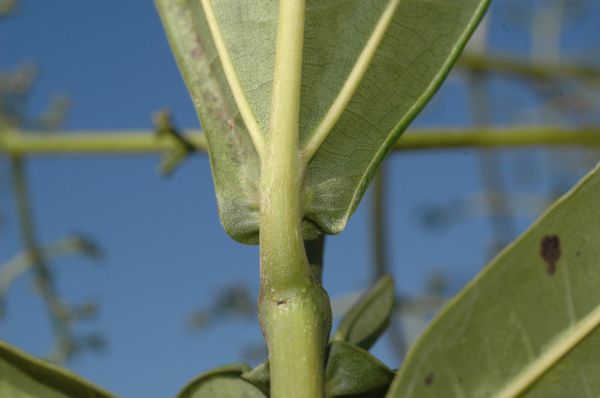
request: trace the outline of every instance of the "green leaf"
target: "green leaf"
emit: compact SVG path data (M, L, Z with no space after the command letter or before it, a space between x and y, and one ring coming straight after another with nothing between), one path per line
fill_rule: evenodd
M308 3L306 36L305 41L300 122L301 146L308 164L306 175L305 218L326 233L333 234L341 232L360 201L380 162L398 138L438 88L461 51L486 9L489 0L455 0L425 1L421 0L323 1L315 0Z
M529 397L583 397L600 395L600 329L600 215L600 169L598 167L555 204L532 226L497 257L445 308L411 350L387 397L486 397L505 398L518 396Z
M0 397L29 398L79 398L83 397L90 398L114 398L114 396L89 382L66 370L43 361L18 350L4 342L0 340Z
M344 341L332 341L330 345L326 370L326 397L382 397L388 389L394 377L394 373L376 358L363 349Z
M253 143L250 131L261 135L266 125L263 117L259 128L253 113L265 102L256 100L257 96L265 95L270 98L270 76L265 74L272 70L272 55L273 47L269 42L274 35L276 24L274 2L267 2L265 6L257 7L250 1L238 1L233 5L222 1L217 8L210 3L198 0L157 0L156 3L171 46L200 118L206 134L217 200L222 224L228 233L236 240L247 243L256 243L258 239L258 188L260 168L258 155ZM224 40L228 42L226 61L230 57L239 63L244 51L248 62L252 59L248 54L253 54L262 59L260 68L252 68L252 73L238 76L238 71L234 71L233 81L238 83L230 85L224 64L231 66L231 62L220 62L217 46ZM218 24L219 40L214 40L204 9L205 5ZM246 97L247 89L256 94L251 97ZM266 78L266 86L260 86Z
M303 198L304 237L313 240L318 231L330 234L340 233L358 204L383 157L440 85L485 11L490 0L369 0L308 0L306 8L299 123L300 149L305 179ZM270 115L278 5L277 1L247 0L232 2L212 0L156 0L171 45L206 132L222 223L231 236L246 243L257 243L258 232L260 159L267 160L263 148Z
M394 285L391 276L384 276L377 282L375 286L365 293L353 307L348 312L341 321L333 339L338 340L348 341L359 346L367 351L374 344L387 327L394 305Z
M212 370L199 376L190 382L177 396L177 398L264 398L267 396L259 389L249 382L241 378L242 374L251 370L246 364L233 364Z
M270 369L269 362L267 361L260 364L253 369L249 371L242 374L242 378L248 381L257 387L262 391L269 397L270 391Z

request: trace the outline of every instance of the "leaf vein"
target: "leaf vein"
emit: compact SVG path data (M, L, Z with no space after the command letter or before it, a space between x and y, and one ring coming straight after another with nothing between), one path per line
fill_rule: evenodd
M228 83L250 136L258 155L262 158L264 143L264 135L259 126L256 118L245 95L242 87L237 75L228 51L212 6L210 0L201 0L202 7L204 11L215 45Z
M402 0L390 0L357 60L341 90L324 117L315 130L302 153L304 163L305 167L327 137L341 116L364 76L395 14L398 7Z
M529 366L521 372L498 393L494 398L512 398L520 395L530 386L539 379L554 366L565 356L574 349L592 332L600 326L600 306L597 306L591 313L567 330L555 340L541 356L540 356Z

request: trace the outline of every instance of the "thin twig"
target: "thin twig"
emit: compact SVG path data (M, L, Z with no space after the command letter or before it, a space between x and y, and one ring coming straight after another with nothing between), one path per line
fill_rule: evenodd
M463 54L457 63L458 67L471 71L482 71L519 76L525 78L541 80L576 79L595 84L600 84L600 68L584 66L578 64L558 63L554 64L540 63L534 63L530 61L509 56L501 55L487 55Z
M31 260L31 268L34 273L35 284L47 307L56 341L56 345L51 355L51 359L57 362L64 362L69 356L73 346L73 339L69 327L69 312L65 305L58 295L52 275L38 244L34 229L26 181L24 160L18 156L11 156L11 175L23 245Z

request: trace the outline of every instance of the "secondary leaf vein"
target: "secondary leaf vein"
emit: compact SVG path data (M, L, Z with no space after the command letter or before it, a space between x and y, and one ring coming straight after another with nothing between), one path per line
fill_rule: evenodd
M346 81L325 116L315 130L302 153L302 157L305 165L307 164L325 140L341 116L364 76L393 18L401 0L390 0L382 14L366 44L358 58Z
M202 7L204 11L219 57L225 73L226 78L245 124L258 155L262 158L264 143L264 135L250 106L237 75L219 27L217 19L212 6L210 0L201 0Z
M527 367L524 371L520 373L501 391L494 398L511 398L519 396L524 392L554 366L565 356L570 352L600 325L600 306L597 307L589 314L572 327L565 331L563 336L559 337L555 342L550 345L546 351Z

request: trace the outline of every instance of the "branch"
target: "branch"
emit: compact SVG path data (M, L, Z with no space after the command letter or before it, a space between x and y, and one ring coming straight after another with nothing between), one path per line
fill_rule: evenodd
M34 274L34 279L36 286L46 305L50 318L55 338L55 346L51 359L59 363L66 361L72 352L74 340L70 328L70 318L68 309L58 294L52 274L38 244L34 229L27 186L23 158L12 156L11 161L11 173L12 181L23 244L31 262L30 266Z
M181 142L172 135L157 135L149 130L128 130L122 131L113 130L109 131L86 131L52 134L36 131L25 131L21 133L16 131L6 131L0 134L0 151L13 155L40 154L52 155L60 154L136 154L157 153L176 150L181 146ZM204 136L197 131L190 130L183 138L201 152L206 150L206 141Z
M413 150L461 148L492 148L548 146L596 147L600 147L600 127L595 127L572 129L548 126L532 126L512 127L502 128L471 128L459 130L445 129L426 129L409 131L399 139L394 146L394 150Z
M563 63L559 64L549 64L533 63L529 61L509 56L487 55L463 54L458 61L457 66L472 71L483 71L514 75L539 80L552 80L570 78L579 79L591 83L600 84L600 68Z
M461 148L492 148L515 147L548 146L600 147L600 127L588 127L573 129L554 126L511 126L500 128L430 129L411 129L398 140L393 149L398 151ZM109 132L85 131L50 134L32 131L20 133L9 131L0 134L0 152L13 156L38 155L79 155L100 154L123 155L160 153L166 151L176 150L181 144L178 140L170 136L157 136L149 130L126 130ZM182 137L199 151L207 151L206 137L198 130L188 130Z

